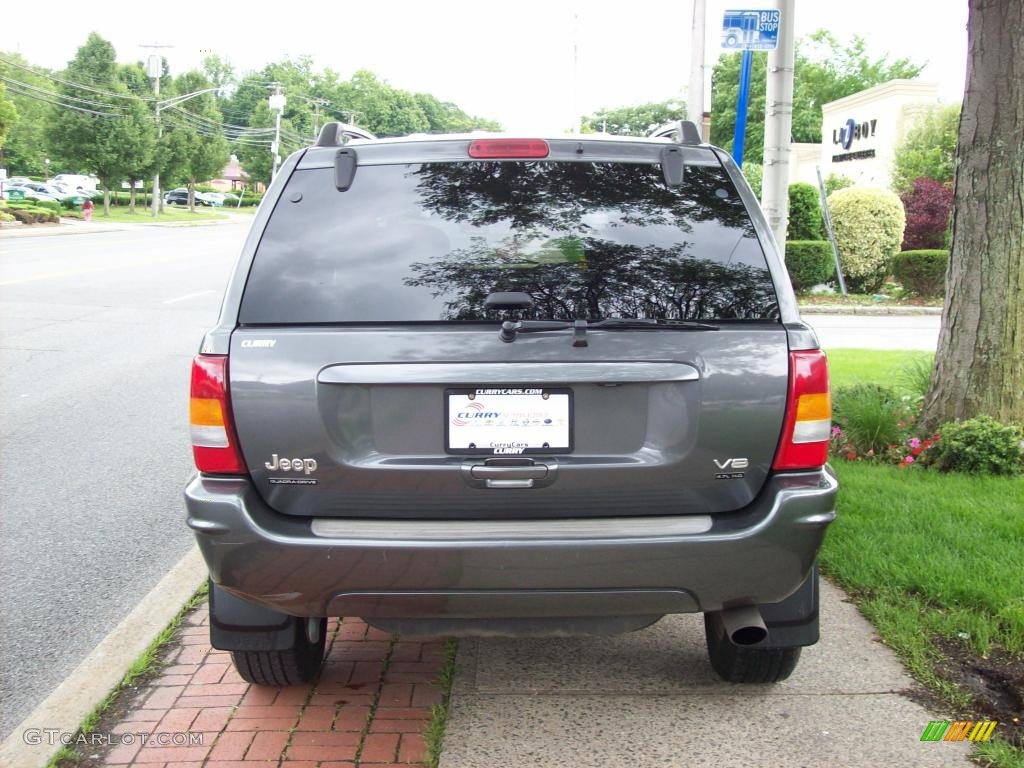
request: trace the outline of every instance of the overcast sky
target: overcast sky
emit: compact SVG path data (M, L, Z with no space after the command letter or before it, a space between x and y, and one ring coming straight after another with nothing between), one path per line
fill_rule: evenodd
M122 61L140 60L146 55L140 44L153 41L175 46L164 51L175 74L198 65L207 50L218 54L243 72L286 56L311 55L319 67L330 67L346 77L359 68L368 68L402 89L428 92L476 114L495 119L511 130L560 131L573 125L573 14L578 13L578 104L583 115L603 108L684 96L688 77L692 0L607 3L522 0L500 3L481 1L334 3L151 3L108 1L88 3L49 0L42 15L38 5L26 2L5 2L0 49L16 49L32 63L62 69L91 29L113 42ZM928 62L921 78L939 83L943 100L961 101L965 74L967 0L796 0L796 35L827 27L843 41L856 33L865 37L872 53ZM722 9L772 7L771 2L708 0L709 62L717 55Z

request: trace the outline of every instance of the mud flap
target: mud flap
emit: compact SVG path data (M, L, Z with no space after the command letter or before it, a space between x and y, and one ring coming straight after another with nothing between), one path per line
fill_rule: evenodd
M767 637L758 644L746 647L755 648L775 648L814 645L819 639L819 601L818 568L816 562L802 585L790 596L780 603L758 605L768 631Z
M305 619L285 614L241 599L224 590L211 581L209 587L210 638L212 647L220 650L237 651L286 651L296 647L299 637L305 630Z

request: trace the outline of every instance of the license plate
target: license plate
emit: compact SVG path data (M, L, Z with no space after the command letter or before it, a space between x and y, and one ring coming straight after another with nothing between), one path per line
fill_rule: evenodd
M446 389L445 447L450 454L519 455L566 453L572 451L572 391L568 389L483 387L471 389Z

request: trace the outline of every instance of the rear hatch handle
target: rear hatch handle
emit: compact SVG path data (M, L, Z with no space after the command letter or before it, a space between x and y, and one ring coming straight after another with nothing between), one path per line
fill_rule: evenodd
M526 457L519 458L489 458L482 461L465 460L462 464L461 469L463 478L470 487L493 489L526 489L547 486L554 481L558 468L556 460L546 457L542 463Z

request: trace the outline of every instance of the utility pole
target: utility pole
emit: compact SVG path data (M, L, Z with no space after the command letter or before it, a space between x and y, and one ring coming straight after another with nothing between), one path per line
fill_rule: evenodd
M273 156L272 181L276 177L280 163L280 137L282 113L286 103L286 99L281 90L281 84L276 82L268 86L274 88L274 92L269 98L269 107L277 112L275 123L275 137L271 148Z
M762 207L767 217L782 255L784 256L788 216L789 159L792 123L795 50L794 27L795 0L778 0L781 13L777 48L768 53L764 147L764 166L762 190Z
M313 142L315 143L317 139L319 131L319 114L321 106L325 106L329 104L327 100L320 98L311 100L314 106Z
M706 35L706 0L694 0L693 16L691 34L691 54L689 78L689 83L687 93L687 118L701 130L703 122L704 88L704 70Z
M162 75L162 57L157 53L151 53L147 60L147 74L153 81L153 88L155 104L155 116L158 145L162 135L161 116L161 104L159 99L160 87L160 79ZM159 175L159 168L157 167L154 172L152 187L151 214L154 218L158 215L160 204L159 186L160 182ZM153 43L140 45L140 47L155 50L174 47L173 46Z

